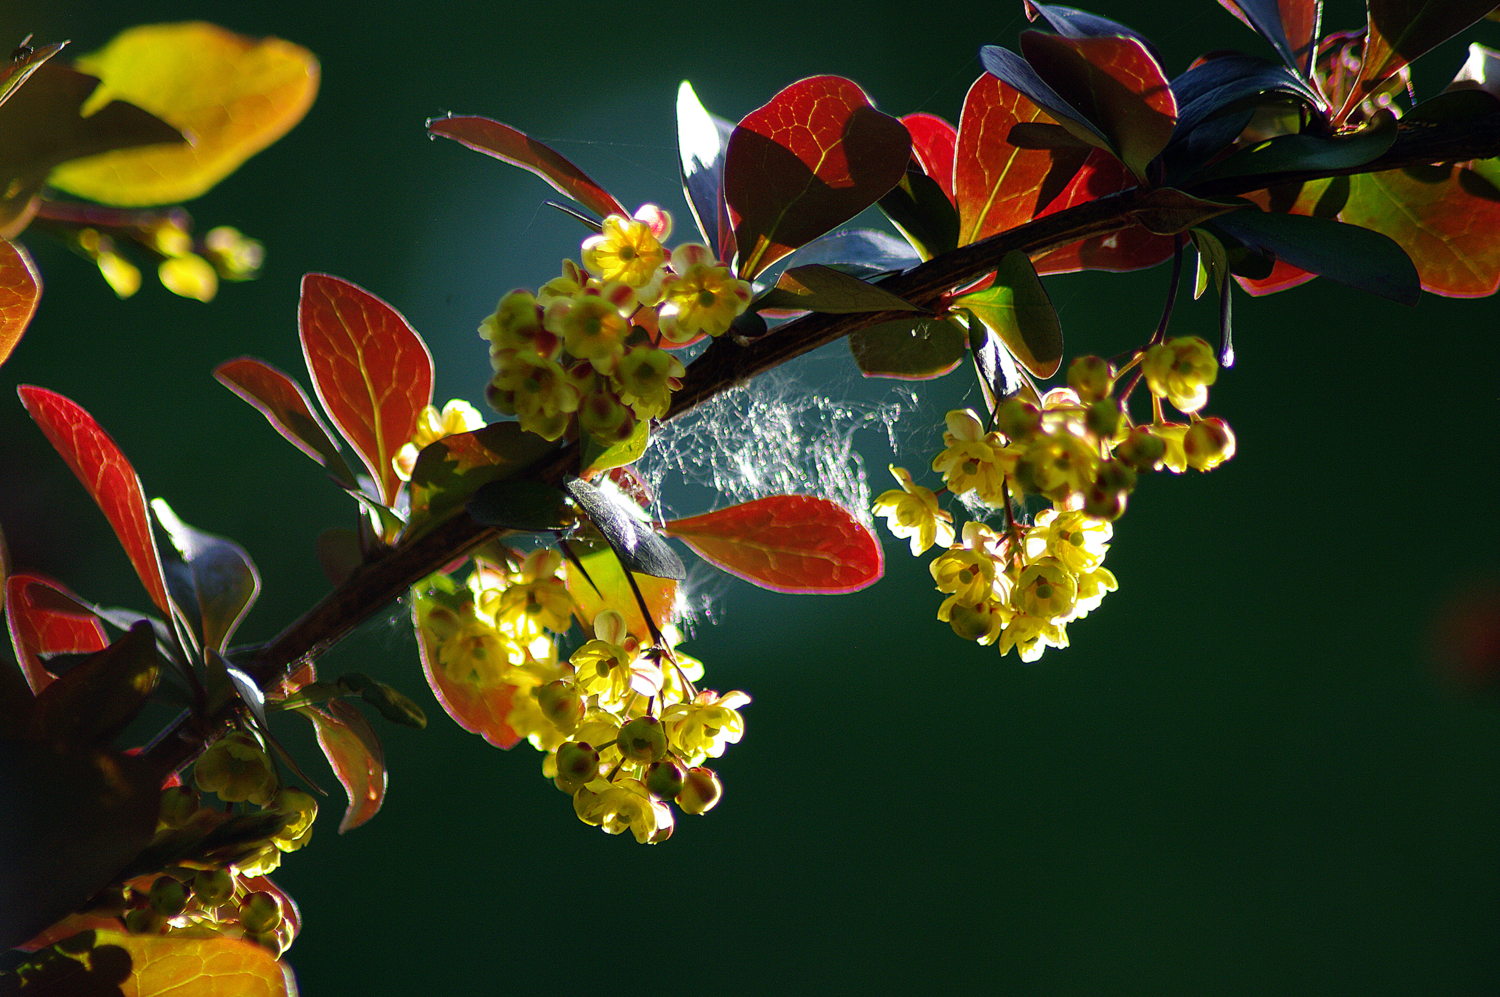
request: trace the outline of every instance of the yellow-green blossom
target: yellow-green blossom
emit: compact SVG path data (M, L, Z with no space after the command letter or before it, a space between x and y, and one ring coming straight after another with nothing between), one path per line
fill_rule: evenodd
M1142 363L1142 370L1151 393L1159 397L1165 397L1174 407L1185 413L1198 412L1207 402L1207 388L1215 382L1219 366L1212 347L1199 337L1179 337L1154 345L1147 350Z
M646 222L613 214L603 220L601 233L589 238L582 243L582 263L587 270L604 281L617 281L640 289L651 283L666 260L666 252Z
M663 283L664 300L659 312L660 332L669 342L685 343L702 335L717 337L729 329L736 317L745 311L752 297L751 285L736 278L728 267L721 265L708 247L698 244L684 244L673 251L671 257L672 274Z
M935 495L931 490L915 484L906 469L890 465L890 471L900 484L902 490L890 490L880 495L873 504L874 514L886 516L888 529L897 538L909 538L912 555L919 556L934 545L947 547L954 539L952 515L939 507Z

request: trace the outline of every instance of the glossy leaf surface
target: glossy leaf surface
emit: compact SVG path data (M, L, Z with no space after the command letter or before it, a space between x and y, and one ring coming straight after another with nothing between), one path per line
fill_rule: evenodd
M569 542L584 570L570 560L565 562L565 580L567 588L575 603L575 615L586 633L592 635L594 618L603 610L612 609L620 613L629 633L646 642L651 642L653 635L617 557L607 548L589 549L587 545ZM633 577L658 631L672 621L679 585L675 580L635 573Z
M759 283L770 283L788 270L802 266L819 264L830 267L846 275L867 279L916 265L921 261L906 241L878 230L861 228L840 230L826 234L801 247L761 273Z
M41 292L41 279L25 249L0 238L0 366L8 358L34 315Z
M108 643L103 626L97 617L82 610L72 593L56 582L30 573L11 574L6 580L5 606L12 647L33 694L38 694L55 679L42 662L38 655L60 653L92 653L103 649ZM50 598L48 590L63 594L64 599Z
M1177 106L1161 65L1138 39L1113 36L1069 38L1030 30L1021 35L1022 54L1049 86L1101 132L1111 149L1137 177L1144 177L1147 164L1165 148L1175 125Z
M967 333L955 321L918 318L879 323L857 330L848 337L849 348L857 366L865 376L918 380L934 378L950 372L962 361L966 349Z
M697 516L670 521L662 528L719 568L760 587L787 593L834 594L856 591L876 582L883 574L883 556L879 542L845 507L826 499L803 495L774 495Z
M582 454L581 461L583 468L579 476L587 481L602 472L632 464L643 455L649 442L650 432L650 420L640 420L636 424L629 437L622 441L606 445L597 440L589 433L581 443Z
M89 414L71 400L46 389L25 385L17 389L29 413L105 514L157 609L166 617L170 612L161 564L152 534L140 481L125 455Z
M910 137L900 121L876 110L858 85L839 77L821 75L792 84L740 121L729 140L724 169L724 188L739 252L738 273L743 279L755 276L778 258L854 217L890 190L902 178L911 155Z
M96 109L89 102L90 114L80 114L100 81L54 61L37 68L25 85L15 90L0 108L0 237L13 237L25 228L36 208L35 198L55 167L70 160L115 150L166 143L180 144L185 140L177 129L135 105L116 100Z
M301 707L297 710L314 723L318 742L349 798L349 803L338 830L343 833L366 822L380 809L387 786L387 775L381 745L369 723L356 708L339 700L330 700L325 708Z
M577 478L565 482L565 488L580 510L597 529L618 556L622 564L634 572L667 579L682 580L685 576L685 568L680 559L649 524L638 518L627 500L613 490L606 491Z
M176 203L202 195L256 153L273 143L303 118L317 93L320 65L307 49L276 38L252 39L204 22L142 25L123 31L102 50L79 59L79 68L103 80L84 111L116 97L145 109L191 137L191 144L160 148L118 151L66 164L53 172L48 183L76 195L113 205L138 206Z
M255 566L243 548L233 541L197 529L181 521L164 501L158 498L152 501L152 508L191 574L202 631L201 636L205 647L223 652L238 625L253 604L260 590L260 579Z
M1219 0L1221 5L1270 42L1288 66L1304 75L1308 75L1314 44L1318 38L1322 0Z
M733 123L712 115L703 107L689 83L684 80L679 88L676 105L679 161L684 193L704 243L714 249L720 260L733 256L732 232L723 195L723 167L729 139L734 127Z
M1368 17L1366 43L1357 81L1344 103L1341 117L1393 75L1412 61L1482 18L1495 8L1494 0L1367 0Z
M888 311L921 311L918 307L874 285L820 264L809 264L788 269L782 273L775 287L756 302L759 307L797 311L811 311L837 314Z
M522 739L506 721L517 687L503 683L497 683L488 687L451 676L440 661L440 644L430 632L419 626L415 626L424 674L435 697L453 720L466 731L481 735L489 744L508 750Z
M968 309L996 335L1018 362L1039 379L1050 377L1058 370L1062 356L1062 334L1056 312L1025 253L1015 249L1004 258L994 282L989 288L959 297L952 302L955 309Z
M533 465L545 455L558 448L560 444L522 430L516 422L498 422L474 431L447 436L430 444L419 453L412 472L411 485L411 522L415 527L425 520L434 519L459 508L481 487L490 482L511 477Z
M629 217L630 212L572 163L542 143L503 123L479 116L450 116L428 120L428 134L450 138L472 149L528 171L544 180L555 189L602 217L613 213Z
M391 505L401 484L391 460L415 433L422 410L432 401L433 359L424 342L397 311L377 297L351 283L329 275L313 273L303 277L299 316L299 329L304 355L320 402L336 426L358 454L377 483L383 505Z
M242 357L222 363L214 372L215 378L263 414L277 431L300 450L322 465L347 489L356 490L355 479L331 435L315 411L301 386L285 373L255 358Z
M17 48L9 59L0 64L0 105L4 104L15 90L25 83L39 67L63 49L69 43L61 42L34 47L24 45Z

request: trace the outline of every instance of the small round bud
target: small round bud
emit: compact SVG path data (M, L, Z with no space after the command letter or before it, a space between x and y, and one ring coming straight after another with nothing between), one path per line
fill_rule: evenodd
M1033 405L1017 397L1011 397L1002 402L996 412L996 429L1003 435L1013 441L1026 440L1041 429L1041 412Z
M655 762L665 756L667 748L667 738L660 721L656 718L647 716L631 720L622 727L618 736L617 744L626 760L641 763Z
M565 732L573 731L584 716L585 705L577 687L573 683L560 680L540 686L534 692L543 715L558 729Z
M150 907L144 907L131 910L125 915L124 922L127 931L134 934L161 934L167 926L166 918Z
M683 769L672 759L663 759L652 763L647 769L644 782L647 788L657 798L666 800L675 798L683 789L685 781Z
M1102 440L1114 440L1123 414L1118 400L1111 398L1101 398L1089 403L1085 417L1085 423L1089 431Z
M268 950L279 958L283 951L281 934L277 928L257 932L246 932L246 939Z
M557 774L555 782L559 789L573 794L598 776L599 754L592 746L584 742L568 741L558 747L557 754Z
M229 900L234 890L234 880L230 873L222 868L212 870L201 870L196 873L192 882L192 890L195 897L203 907L217 907Z
M282 923L283 915L279 901L275 895L264 891L249 893L240 903L240 918L245 931L250 934L272 931Z
M1188 429L1183 441L1184 452L1189 466L1204 472L1211 470L1234 456L1236 449L1235 437L1226 422L1216 417L1197 421Z
M694 767L687 772L683 787L676 798L677 805L687 814L702 814L713 808L719 801L722 795L722 784L717 775L711 769L704 767Z
M149 892L149 901L152 909L166 918L177 916L185 909L189 893L183 883L171 876L162 875L154 881Z
M1110 521L1118 519L1125 512L1127 495L1126 491L1107 488L1099 483L1085 491L1083 513L1094 518Z
M183 827L200 807L199 793L191 787L180 785L165 789L162 793L159 817L159 821L168 827L176 829Z
M1110 393L1114 372L1110 364L1099 356L1080 356L1070 364L1067 376L1068 385L1076 392L1082 402L1086 403L1103 398Z
M1136 427L1130 434L1115 450L1115 456L1136 471L1143 472L1151 470L1160 463L1166 452L1166 444L1161 438L1151 433L1147 427Z
M1138 477L1136 471L1122 461L1110 459L1101 463L1096 474L1096 481L1099 487L1109 490L1125 492L1133 491L1137 483Z

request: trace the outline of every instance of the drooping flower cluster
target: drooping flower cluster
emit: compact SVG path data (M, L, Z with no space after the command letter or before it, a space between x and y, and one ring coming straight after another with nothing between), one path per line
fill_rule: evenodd
M738 709L750 701L743 692L717 693L696 688L703 665L674 647L680 638L673 626L662 627L660 642L633 634L619 610L603 609L590 620L592 637L564 658L556 642L579 611L559 572L563 560L556 550L537 549L511 568L479 562L464 586L438 575L416 597L416 619L435 692L449 704L478 704L471 714L459 705L457 715L492 718L494 725L475 724L491 741L506 747L523 739L545 754L542 773L572 797L578 818L614 834L629 830L640 843L666 841L674 829L672 802L685 813L704 813L716 804L723 790L716 773L703 765L741 738L745 726Z
M606 446L632 439L646 422L664 415L686 369L670 350L706 336L721 336L750 303L751 288L701 244L684 244L668 254L660 243L670 233L670 216L648 204L631 218L613 214L604 219L600 232L582 243L582 265L564 260L561 274L534 293L522 289L508 294L480 327L480 336L488 340L494 372L486 396L496 411L518 417L523 428L549 439L586 434Z
M890 468L902 487L882 494L873 505L896 537L909 538L914 556L935 545L947 548L930 566L937 589L947 595L936 614L963 638L999 646L1002 655L1015 648L1025 662L1037 659L1047 646L1067 647L1066 624L1095 609L1118 582L1102 564L1115 519L1122 515L1140 472L1164 468L1179 474L1189 466L1205 472L1234 456L1234 436L1222 419L1199 417L1218 369L1212 349L1201 338L1185 337L1153 345L1133 358L1152 397L1152 422L1133 426L1123 399L1111 395L1120 376L1100 357L1081 357L1069 367L1069 387L1053 389L1040 398L1040 407L1015 396L999 404L987 428L971 409L947 414L944 450L931 462L951 493L1003 513L1002 527L975 520L965 524L956 544L952 515L940 507L933 491L914 483L905 468ZM1026 495L1037 495L1052 503L1027 523L1016 507ZM1190 424L1170 423L1163 417L1162 399L1189 416Z

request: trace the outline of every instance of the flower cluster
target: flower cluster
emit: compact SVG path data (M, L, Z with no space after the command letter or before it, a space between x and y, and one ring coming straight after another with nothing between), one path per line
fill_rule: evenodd
M489 341L494 374L486 391L489 402L500 413L517 416L523 428L549 439L585 434L606 446L630 440L646 422L664 415L686 369L670 349L725 332L750 303L751 288L701 244L684 244L668 254L661 244L670 231L670 216L649 204L629 218L614 214L604 219L600 232L582 243L582 265L564 260L561 274L535 292L520 289L507 295L480 327L480 336Z
M673 625L662 628L659 640L646 640L631 632L619 610L605 608L589 620L592 636L565 658L557 641L580 611L558 573L563 561L555 550L537 549L511 568L479 562L462 587L442 574L416 595L416 619L435 692L446 701L479 701L502 726L484 733L503 747L524 739L544 753L543 774L572 797L578 818L614 835L629 830L640 843L666 841L674 827L672 802L685 813L700 814L715 806L723 790L717 774L703 764L740 740L745 726L738 709L750 701L743 692L717 693L696 688L703 665L675 648L680 638Z
M1036 405L1015 396L998 405L987 427L971 409L947 414L944 450L933 459L932 469L942 475L948 492L1004 514L1004 525L994 528L976 519L955 533L952 515L940 507L935 492L915 483L905 468L890 468L902 487L882 494L873 505L895 536L909 539L914 557L934 546L947 548L930 566L937 589L946 595L936 615L963 638L999 646L1002 655L1014 648L1025 662L1037 659L1048 646L1067 647L1066 623L1085 616L1118 586L1114 575L1102 566L1115 519L1122 515L1140 472L1164 468L1180 474L1187 466L1206 472L1234 456L1234 436L1222 419L1199 417L1218 364L1208 343L1191 336L1151 345L1125 368L1138 365L1152 399L1152 422L1133 426L1124 399L1112 396L1120 376L1100 357L1081 357L1069 367L1068 387L1049 390ZM1028 494L1051 502L1027 524L1015 506ZM1170 422L1163 418L1163 399L1190 417L1189 425Z

